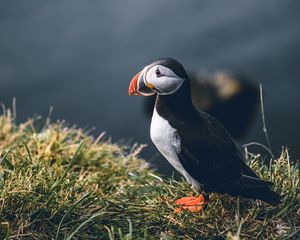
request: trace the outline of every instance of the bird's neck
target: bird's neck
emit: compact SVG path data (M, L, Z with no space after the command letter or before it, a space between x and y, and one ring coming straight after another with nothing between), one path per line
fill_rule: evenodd
M195 112L195 109L192 102L191 95L191 91L190 84L188 80L186 80L182 85L179 90L172 94L168 95L158 95L156 101L156 106L155 104L156 109L160 116L164 117L163 118L167 119L171 117L184 117L182 116L188 117Z

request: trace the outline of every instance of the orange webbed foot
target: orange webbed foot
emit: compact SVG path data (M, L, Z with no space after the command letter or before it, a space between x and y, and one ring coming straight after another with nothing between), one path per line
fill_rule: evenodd
M205 200L204 196L201 194L200 193L199 197L184 197L176 200L176 205L179 206L175 210L176 213L180 213L184 210L187 210L191 212L201 212L207 203Z

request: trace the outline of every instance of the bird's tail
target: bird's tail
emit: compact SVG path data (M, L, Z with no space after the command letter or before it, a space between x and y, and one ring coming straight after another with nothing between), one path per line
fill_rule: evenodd
M216 190L219 192L229 193L230 195L237 196L254 199L258 199L270 204L274 205L278 205L281 201L281 196L277 193L271 190L271 188L270 188L273 184L272 182L249 176L243 175L239 182L235 182L230 184L226 184L226 186L222 185L222 190L220 189Z
M239 190L239 194L243 197L250 198L259 199L267 203L274 205L278 205L281 201L281 196L270 188L273 184L272 182L265 180L244 175L243 175L240 182Z
M281 196L277 193L273 191L269 188L252 188L246 189L246 188L241 191L240 191L239 195L246 198L258 199L263 201L272 205L276 205L280 204L281 200Z

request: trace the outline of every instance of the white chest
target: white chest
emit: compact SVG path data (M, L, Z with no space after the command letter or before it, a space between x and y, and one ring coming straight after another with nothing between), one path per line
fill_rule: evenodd
M182 174L193 187L199 189L199 183L190 176L183 167L179 160L177 154L179 154L181 150L180 145L180 138L177 133L176 129L171 126L168 121L161 117L160 117L155 108L154 109L151 124L150 133L151 139L154 144L160 152L178 172Z

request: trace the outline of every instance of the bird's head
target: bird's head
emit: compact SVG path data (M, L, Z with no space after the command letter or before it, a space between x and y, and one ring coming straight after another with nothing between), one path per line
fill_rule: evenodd
M131 82L129 86L128 93L130 95L135 95L150 96L156 93L160 95L168 95L176 92L181 86L188 78L186 73L183 67L177 60L170 58L164 58L156 61L148 65L141 71L135 75Z

